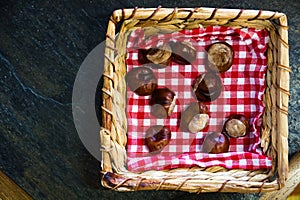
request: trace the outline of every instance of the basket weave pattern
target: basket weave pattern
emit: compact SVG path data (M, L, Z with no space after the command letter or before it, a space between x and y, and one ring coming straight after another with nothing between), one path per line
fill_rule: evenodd
M288 145L287 141L288 131L288 124L289 72L287 21L286 16L282 13L267 11L204 8L186 9L169 9L159 7L155 9L128 9L116 10L111 17L108 24L105 55L103 81L102 128L100 132L102 152L102 185L119 191L152 190L179 190L193 192L263 192L275 190L282 187L287 177L288 169ZM272 170L256 170L252 171L239 169L229 170L218 166L206 168L195 167L191 168L183 168L160 171L148 171L141 173L130 173L126 168L127 121L126 116L126 84L125 79L126 71L125 58L127 37L134 30L141 27L145 28L146 34L151 35L159 33L163 30L178 31L185 29L192 29L212 25L230 26L236 28L248 27L268 30L270 37L269 47L267 51L268 65L266 76L266 89L263 99L265 106L261 135L261 146L266 154L272 158ZM116 38L117 25L122 22L118 38ZM271 179L275 174L276 180Z

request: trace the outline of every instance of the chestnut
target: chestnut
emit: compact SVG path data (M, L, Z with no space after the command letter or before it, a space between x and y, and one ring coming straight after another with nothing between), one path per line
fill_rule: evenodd
M177 41L179 42L173 42L171 43L172 53L173 53L172 55L173 61L179 64L186 65L191 64L194 60L195 62L196 56L197 54L196 49L192 44L192 43L185 41L181 42Z
M220 132L209 132L205 137L202 146L202 153L214 153L212 154L223 153L228 152L229 146L229 141L228 137L224 134Z
M204 129L208 124L209 120L208 109L206 105L202 102L194 102L190 104L181 114L180 128L184 131L188 131L194 133L196 133Z
M220 77L215 73L211 72L207 72L198 76L194 81L192 85L193 91L198 101L208 102L213 101L218 98L221 93L222 89L222 81Z
M234 138L241 137L245 136L249 130L250 127L248 118L241 114L234 114L229 117L229 118L225 123L223 128L223 132L229 136Z
M143 66L141 67L136 67L129 71L126 75L126 80L129 87L132 91L138 95L142 96L146 96L152 94L152 93L157 86L157 80L152 70L149 68Z
M172 57L172 52L171 48L169 44L165 44L154 48L151 48L147 50L143 50L139 51L141 52L145 62L148 63L152 63L152 68L163 68L169 65L171 61Z
M176 97L174 92L167 88L156 88L151 95L149 105L150 103L151 109L151 114L156 117L159 118L165 118L171 115L174 109L176 102Z
M207 52L208 68L216 72L224 72L228 70L232 65L234 56L234 52L231 46L231 45L228 44L224 42L217 42L211 45L210 45Z
M154 125L156 126L151 126L150 128L146 130L145 143L149 150L149 152L153 152L158 153L167 145L168 145L171 138L171 132L169 128L165 126L159 125Z

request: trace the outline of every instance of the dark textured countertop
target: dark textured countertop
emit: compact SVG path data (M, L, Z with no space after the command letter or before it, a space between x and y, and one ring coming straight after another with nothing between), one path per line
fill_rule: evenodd
M185 192L167 191L150 191L130 193L121 193L110 191L101 187L99 183L99 162L90 155L80 141L74 125L72 113L72 89L76 74L83 60L92 49L104 40L108 19L114 9L133 7L156 7L160 4L164 7L201 7L239 8L271 10L283 12L287 14L289 25L290 65L292 69L291 76L291 95L289 111L289 134L290 156L300 150L300 138L299 134L300 126L300 102L299 98L300 72L298 66L300 62L300 2L295 0L257 1L203 1L189 0L185 1L177 0L156 1L152 3L146 1L130 0L121 1L111 0L98 0L86 1L78 0L68 1L48 0L34 1L23 1L9 0L0 2L0 134L0 169L6 173L23 188L35 199L199 199L258 199L258 194L190 194Z

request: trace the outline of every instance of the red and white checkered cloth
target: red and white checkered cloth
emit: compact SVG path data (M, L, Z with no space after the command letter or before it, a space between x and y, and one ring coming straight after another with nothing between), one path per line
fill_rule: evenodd
M267 59L265 55L269 38L267 31L251 28L235 29L230 27L210 26L210 27L188 30L167 34L156 35L145 40L143 29L139 29L131 33L127 45L127 57L126 62L128 71L135 67L141 66L138 57L138 49L142 48L147 49L172 41L188 41L194 44L197 50L197 59L190 65L180 65L174 62L162 69L152 69L158 80L159 87L167 87L176 93L177 99L176 106L171 116L166 119L158 119L150 115L149 97L138 96L128 89L127 98L128 139L127 152L128 158L127 163L129 171L160 170L182 167L201 166L199 167L222 166L229 169L238 168L251 170L272 167L271 158L264 155L259 146L261 118L264 108L262 97L265 87L265 72L267 65ZM192 81L199 75L206 72L205 65L206 54L205 48L211 44L220 41L224 41L231 45L234 51L234 59L232 67L226 72L220 74L223 84L223 91L217 100L205 104L209 107L210 116L209 125L203 131L196 133L183 132L179 127L180 113L189 103L197 101L191 90ZM250 118L251 130L245 137L235 138L230 138L229 153L214 154L200 153L205 135L209 132L221 130L225 121L229 115L236 113L244 114ZM166 125L171 129L172 133L170 142L159 155L150 155L144 141L146 130L153 125Z

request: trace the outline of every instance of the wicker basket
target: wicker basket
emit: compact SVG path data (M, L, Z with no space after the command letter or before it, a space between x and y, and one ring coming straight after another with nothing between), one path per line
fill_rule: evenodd
M197 193L204 192L266 192L280 189L284 184L288 174L288 117L289 83L288 31L287 19L284 13L258 10L203 8L163 8L159 7L142 9L137 8L116 10L109 19L107 31L103 80L102 128L100 132L102 153L102 186L120 191L155 190L179 190ZM177 31L209 26L216 25L229 26L237 28L250 27L267 30L271 36L267 53L268 61L268 67L266 73L266 87L263 99L265 106L261 135L261 146L266 155L272 157L272 168L267 170L256 170L252 171L240 169L233 169L229 170L219 166L206 168L195 167L158 171L153 170L140 173L132 173L126 169L127 120L126 115L126 85L124 77L126 73L125 57L126 53L126 39L129 33L139 27L153 27L157 29L165 28ZM118 31L120 33L118 39L115 38Z

